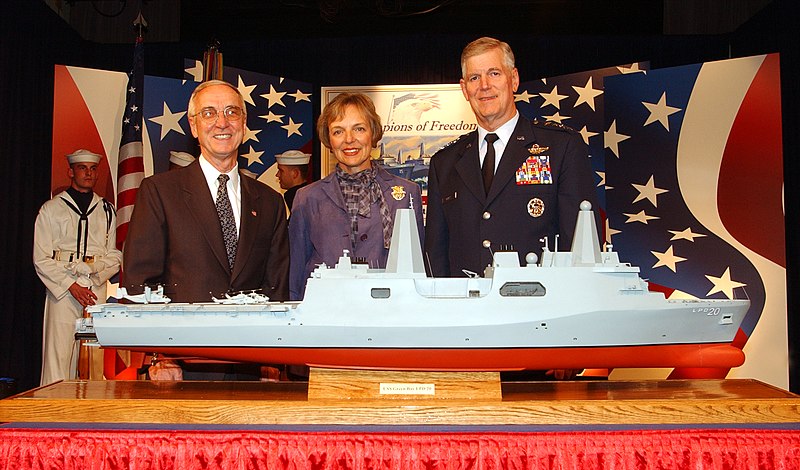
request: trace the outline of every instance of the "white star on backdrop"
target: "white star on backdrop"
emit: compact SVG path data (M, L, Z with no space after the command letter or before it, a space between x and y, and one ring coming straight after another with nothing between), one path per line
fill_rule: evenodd
M250 127L245 126L245 131L242 143L244 143L250 140L254 140L256 142L260 142L256 135L261 132L263 131L261 130L252 130L248 128Z
M285 115L279 115L275 114L271 111L269 111L267 115L262 115L258 117L268 120L267 121L267 123L272 122L276 122L283 123L282 119Z
M282 100L283 96L286 95L286 92L277 92L271 84L269 94L265 94L259 95L263 98L267 99L268 101L267 109L271 108L274 104L278 104L281 106L285 107L285 106Z
M595 104L594 99L603 93L603 90L595 89L592 88L592 77L590 76L585 86L584 87L572 86L572 87L579 95L573 107L576 107L584 103L588 105L592 110L595 110Z
M707 293L707 297L717 292L723 292L728 299L733 299L733 289L746 286L746 284L731 280L730 269L728 266L721 277L717 277L706 275L705 276L713 285L712 289Z
M628 213L622 213L628 218L625 223L639 222L647 225L649 220L655 220L659 219L659 217L647 215L644 210L643 210L638 213L634 214Z
M172 113L166 102L163 102L163 115L149 118L149 121L157 123L161 126L160 140L164 140L164 138L171 130L179 133L185 135L184 130L180 127L179 121L187 112L182 112Z
M579 132L581 135L586 145L589 145L589 138L590 138L599 134L598 133L589 131L587 127L587 126L584 125L582 129Z
M641 72L646 74L646 71L639 68L639 63L634 63L629 67L625 68L627 67L620 66L616 68L623 74L637 73Z
M672 241L681 239L693 242L695 238L708 236L704 234L694 233L689 226L682 231L677 231L669 230L674 236L669 240Z
M617 158L619 158L619 149L618 147L619 143L630 138L630 136L618 133L616 127L616 120L613 120L608 130L604 132L604 147L610 149Z
M567 98L567 95L562 95L558 94L557 86L554 86L553 90L548 93L541 93L540 96L544 98L544 102L540 105L540 109L552 104L556 109L560 109L560 101Z
M291 117L289 119L289 123L280 127L287 130L287 138L295 134L303 136L299 129L304 124L300 123L295 123Z
M676 272L676 264L679 262L686 261L686 258L684 258L674 255L672 245L666 251L662 253L655 251L650 252L659 260L651 267L654 268L664 266L670 269L671 271Z
M611 228L610 225L609 219L605 219L605 235L606 233L605 241L608 245L612 243L612 236L616 234L621 233L621 232L622 231Z
M309 93L303 93L301 90L297 89L298 90L294 93L289 94L289 96L292 96L295 100L296 103L300 101L304 101L311 102L310 98L311 94Z
M633 204L641 200L646 199L652 203L654 207L657 207L657 196L670 191L668 190L655 187L653 174L645 185L633 184L632 185L639 193L637 197L634 199Z
M263 164L260 158L264 153L263 151L255 151L251 145L248 153L242 154L239 156L246 158L248 162L247 166L249 167L256 163Z
M556 114L550 115L545 115L544 118L550 121L559 122L557 123L562 123L563 120L566 120L572 118L569 116L561 116L559 112L554 113Z
M595 171L596 174L600 177L600 181L598 182L597 187L604 186L605 184L605 179L606 173L603 171Z
M241 94L245 103L249 103L250 105L255 106L255 104L251 96L253 91L257 85L247 85L246 86L240 75L238 78L238 84L237 89Z
M654 104L653 103L641 102L647 108L650 113L643 126L646 126L657 121L669 132L669 116L681 110L680 108L671 107L666 104L666 92L664 92L658 102Z
M185 69L185 72L189 74L193 77L193 81L198 82L202 82L203 78L204 71L202 62L199 60L195 60L195 66L190 68ZM183 80L184 84L186 80Z
M527 90L525 90L521 93L513 95L515 97L514 101L516 102L521 101L525 101L526 103L530 103L530 99L540 95L536 94L529 94Z

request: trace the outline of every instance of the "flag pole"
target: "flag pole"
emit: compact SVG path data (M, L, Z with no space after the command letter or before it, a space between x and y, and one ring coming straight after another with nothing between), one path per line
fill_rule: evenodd
M140 10L133 24L136 35L132 67L128 74L125 108L123 114L122 130L117 165L117 248L122 250L133 210L138 189L144 177L144 154L143 141L144 49L143 42L148 24ZM144 356L140 353L130 353L130 366L126 366L116 349L104 349L104 375L107 380L136 379ZM124 273L120 272L120 278L124 279Z
M203 81L216 80L222 80L223 74L223 58L219 41L214 37L209 44L203 56L203 71L204 69Z

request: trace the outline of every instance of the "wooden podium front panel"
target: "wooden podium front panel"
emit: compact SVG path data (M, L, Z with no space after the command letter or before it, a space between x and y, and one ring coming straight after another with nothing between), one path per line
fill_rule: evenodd
M429 399L397 400L308 398L307 383L105 381L80 381L60 382L0 400L0 422L69 422L320 425L579 425L637 424L641 425L737 423L800 423L800 397L788 392L754 380L601 381L502 383L502 399Z
M308 386L308 400L370 399L385 400L456 399L490 401L502 401L501 385L499 372L422 372L354 370L311 368Z

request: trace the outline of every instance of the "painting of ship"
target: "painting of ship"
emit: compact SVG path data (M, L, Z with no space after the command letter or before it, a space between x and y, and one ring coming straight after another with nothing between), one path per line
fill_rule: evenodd
M95 337L100 346L156 353L258 363L297 364L331 368L452 371L498 371L564 368L673 367L737 367L745 361L743 351L731 344L750 305L747 299L666 299L663 293L648 291L648 282L639 276L639 268L620 261L612 247L600 248L591 204L584 202L579 210L571 250L561 251L544 241L541 255L529 253L522 262L516 251L497 251L481 277L473 272L458 278L427 277L414 216L410 209L398 210L386 269L373 269L353 261L345 251L335 266L319 265L309 277L303 301L293 302L103 304L87 308L92 317L78 321L78 334Z

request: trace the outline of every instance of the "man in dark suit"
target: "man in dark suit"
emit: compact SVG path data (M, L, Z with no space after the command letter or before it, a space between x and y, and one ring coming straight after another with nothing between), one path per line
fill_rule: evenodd
M542 238L547 237L551 250L558 234L558 246L569 248L581 200L587 200L597 207L588 149L579 134L559 124L527 120L518 113L513 98L520 81L513 54L507 43L485 36L467 45L461 56L461 88L477 119L478 130L465 135L433 155L429 175L425 246L432 276L464 276L466 271L481 274L491 262L493 253L508 246L519 252L522 265L528 252L541 253Z
M188 117L192 133L198 139L201 156L186 167L158 174L145 179L140 186L123 253L123 283L131 293L140 291L144 285L163 284L167 295L175 302L196 302L211 301L211 296L244 290L259 290L273 300L288 300L288 239L285 205L280 194L254 179L240 176L237 159L246 120L246 110L243 97L235 87L223 81L213 80L199 85L191 95L188 107ZM278 373L276 369L251 365L184 364L182 374L175 374L173 361L167 360L150 369L151 376L200 380L258 380L267 369L269 378Z
M163 284L168 295L176 302L192 302L211 301L211 296L233 291L259 289L273 300L288 300L288 244L285 206L279 193L263 184L239 174L237 158L244 131L246 112L243 98L236 88L226 82L214 80L200 84L190 98L188 112L192 133L198 139L201 152L199 159L184 168L158 174L145 179L140 186L124 249L123 284L132 291L140 291L145 284ZM221 213L216 202L228 207ZM224 185L217 179L224 174ZM227 222L220 213L228 214Z

